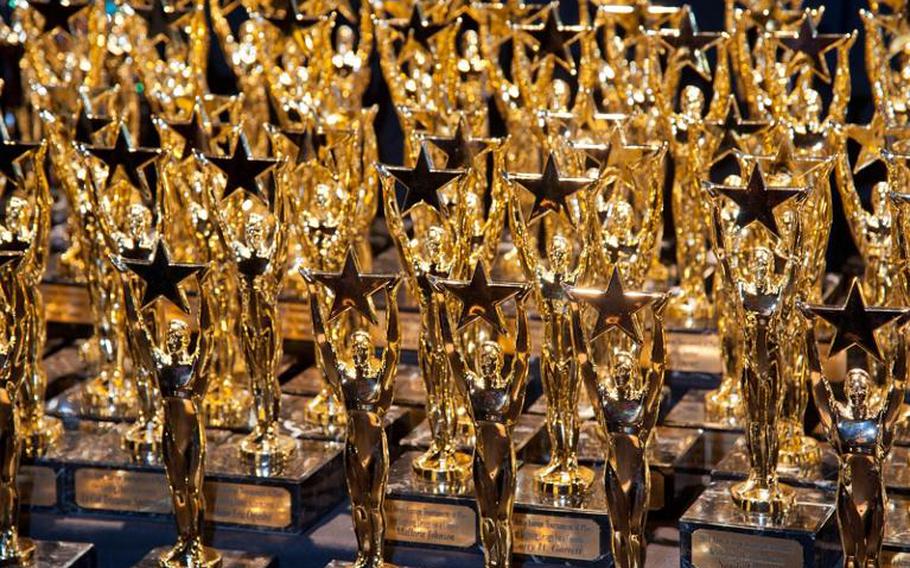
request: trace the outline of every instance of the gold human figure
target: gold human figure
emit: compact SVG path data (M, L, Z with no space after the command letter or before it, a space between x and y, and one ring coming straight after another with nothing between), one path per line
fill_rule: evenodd
M342 358L329 336L326 323L323 318L315 282L308 273L303 272L311 291L310 302L315 341L322 359L327 378L344 405L347 413L344 459L347 485L352 504L352 516L358 548L354 568L384 568L385 525L384 503L390 462L384 417L392 403L394 382L400 353L400 329L397 300L400 279L386 289L387 297L386 347L378 362L373 355L374 350L369 331L360 328L351 334L351 360Z
M481 537L486 568L507 568L511 567L512 543L512 512L515 495L517 462L513 440L514 427L521 413L524 403L530 353L527 316L524 302L529 289L516 298L517 312L517 327L514 358L508 372L503 371L504 357L501 345L495 341L484 341L479 348L479 371L473 371L459 350L453 337L445 305L440 302L438 316L448 362L457 384L468 404L468 408L474 427L476 442L473 461L473 478L481 529Z
M644 568L646 555L645 526L647 518L650 493L649 444L657 421L667 359L665 334L663 324L663 311L670 297L666 295L652 305L652 344L648 364L638 368L634 356L628 351L618 351L607 374L611 379L609 383L601 379L596 365L590 355L578 305L573 303L572 310L573 339L578 369L592 395L592 404L599 406L596 413L607 440L605 471L606 501L611 523L611 544L615 565L622 568Z
M526 278L534 284L538 309L545 325L541 348L541 374L547 401L547 428L551 451L550 462L535 474L538 488L546 493L575 494L582 492L593 482L593 470L578 464L577 449L579 430L577 409L580 383L574 371L573 350L565 287L574 285L587 269L592 245L586 241L574 268L570 267L571 250L568 240L560 234L552 236L547 244L548 267L543 267L530 241L529 231L519 206L518 198L513 194L509 206L512 237Z
M164 568L215 568L221 565L221 558L217 551L203 545L203 529L205 514L205 503L203 494L206 435L201 403L207 390L214 344L213 338L217 323L212 319L214 286L209 272L199 279L200 294L199 333L195 348L191 349L190 329L184 320L175 318L168 320L164 335L164 348L159 346L136 302L132 292L124 295L126 315L133 335L143 354L151 364L164 407L164 427L162 441L162 454L173 505L178 537L177 543L160 557L159 564ZM132 285L125 282L125 288L132 291ZM130 277L124 274L122 278L127 281Z
M20 496L17 480L22 444L18 399L29 365L26 361L29 337L29 322L28 311L35 308L28 305L28 296L26 281L17 274L21 253L7 254L0 270L0 311L3 317L0 341L0 421L0 563L11 566L25 566L31 564L35 549L34 543L27 539L18 537L18 524Z
M287 197L281 191L274 206L274 222L269 240L267 218L254 211L245 215L242 238L228 224L220 209L216 208L217 225L240 277L241 320L240 325L241 344L250 378L255 414L254 431L240 442L240 451L245 458L258 466L267 467L280 467L296 450L295 441L279 432L280 388L277 376L281 355L281 326L278 311L278 296L285 278L288 243Z
M836 500L838 524L845 559L844 566L848 568L879 566L888 504L883 476L885 461L890 453L904 395L906 375L906 346L902 334L886 392L877 407L869 400L871 380L869 373L865 369L855 368L848 370L844 383L847 403L843 404L836 400L820 363L811 312L803 308L803 312L809 319L805 339L815 401L829 440L838 456L839 468Z

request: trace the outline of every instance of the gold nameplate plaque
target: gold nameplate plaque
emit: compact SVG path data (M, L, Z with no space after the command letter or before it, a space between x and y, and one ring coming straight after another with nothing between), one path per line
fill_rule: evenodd
M691 536L692 563L695 568L725 568L732 566L747 568L799 568L803 566L803 549L798 542L787 539L707 529L696 529Z
M515 553L525 555L585 561L596 561L603 556L601 549L601 532L597 523L593 519L515 512L513 519L513 544Z
M172 513L171 499L163 473L108 469L85 467L75 471L75 500L78 507L85 509L160 514ZM290 493L285 489L278 487L227 482L210 480L205 483L206 515L208 519L217 522L280 529L290 526L292 521L292 502Z
M18 471L17 481L22 502L30 506L43 507L52 507L57 505L57 476L55 470L47 466L27 465L22 465Z
M675 371L699 373L718 374L722 373L722 365L719 339L716 333L691 333L671 330L667 332L668 352L668 366Z
M468 548L477 544L476 526L477 522L475 510L469 506L401 500L387 500L384 505L387 518L387 526L386 539L393 541L463 548Z

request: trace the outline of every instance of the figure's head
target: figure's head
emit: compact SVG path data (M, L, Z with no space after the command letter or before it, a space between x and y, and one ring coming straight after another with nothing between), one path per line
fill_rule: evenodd
M822 110L822 101L818 92L811 88L806 88L803 92L801 108L798 109L801 114L804 118L804 122L817 122L821 116Z
M351 337L352 357L355 366L359 368L365 368L369 362L372 351L372 341L369 333L363 330L358 330L353 333Z
M430 261L436 264L441 264L443 260L443 256L445 236L445 231L440 227L435 225L428 228L426 239L426 251L429 257Z
M246 244L250 249L258 250L263 247L265 240L265 218L261 215L257 213L251 213L248 218L245 227L245 236Z
M550 109L558 112L567 110L569 106L569 101L571 94L569 85L566 81L557 78L553 80L550 101Z
M326 210L331 204L331 187L327 184L321 183L316 185L314 193L314 201L316 206L321 210Z
M27 226L29 209L29 204L27 200L17 196L12 196L6 204L5 218L8 228L14 231L21 230Z
M613 373L613 379L618 392L624 396L628 394L633 385L633 374L635 367L635 361L633 356L627 351L622 351L616 352Z
M131 205L128 211L128 227L129 235L133 238L139 238L145 236L148 232L151 225L151 213L147 207L140 203L136 203Z
M348 53L354 50L355 36L353 29L347 25L342 25L338 27L336 35L336 52L342 54Z
M561 235L555 235L549 243L547 250L548 258L551 270L562 275L568 271L569 253L569 245L567 240Z
M185 321L178 319L173 319L168 322L166 334L166 350L168 354L172 355L184 353L189 349L190 337L188 325Z
M866 415L869 384L869 376L868 372L862 369L852 369L848 371L845 382L845 393L849 404L854 414L854 417L860 418Z
M771 250L765 247L757 247L754 252L754 271L756 282L766 282L773 271L774 260L774 256Z
M475 30L468 30L462 35L461 48L463 56L470 59L479 57L479 36Z
M880 217L886 213L888 205L888 195L891 189L887 181L880 181L873 186L871 194L871 202L874 214Z
M605 226L611 234L625 235L632 231L632 207L627 201L620 200L611 202L608 206L606 213L606 221Z
M500 376L503 365L503 355L501 346L496 341L484 341L480 347L479 361L481 374L486 378L494 378Z
M684 88L680 97L680 106L682 113L691 118L697 118L702 116L705 102L705 98L703 92L697 87L693 85L689 85Z

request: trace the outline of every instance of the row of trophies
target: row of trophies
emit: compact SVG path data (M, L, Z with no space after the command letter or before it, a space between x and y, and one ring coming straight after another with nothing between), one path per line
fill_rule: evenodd
M293 458L298 445L281 429L278 373L282 357L281 295L308 298L317 363L326 385L307 408L307 420L345 431L344 462L358 547L356 566L383 567L384 505L391 462L385 426L403 342L398 302L409 302L419 313L417 348L432 442L410 465L415 478L441 487L473 480L486 566L511 566L513 510L519 466L512 438L524 401L532 351L540 355L550 462L533 473L534 491L557 501L589 493L596 473L578 462L579 400L585 390L606 447L603 478L613 560L619 567L645 565L650 462L668 358L666 327L717 328L723 362L722 385L705 399L710 413L743 424L750 466L747 479L731 487L728 499L746 513L780 518L799 506L793 488L777 480L777 464L820 462L821 448L802 426L811 392L839 461L838 518L847 565L873 565L880 554L886 505L882 468L902 415L906 364L908 213L906 136L905 1L875 3L862 15L875 114L868 126L845 123L851 83L848 57L857 36L818 33L823 10L801 10L797 2L727 1L725 32L699 33L690 9L579 0L578 24L563 25L558 6L520 3L291 0L280 5L260 0L122 3L34 0L17 3L2 25L5 105L0 165L5 181L0 277L3 296L0 405L0 561L28 563L35 546L17 535L16 473L21 446L33 458L53 449L63 428L44 412L44 309L39 284L48 271L53 196L67 201L69 248L53 260L55 274L83 281L91 302L94 333L82 351L95 373L82 390L82 404L102 417L139 409L122 442L137 456L161 454L172 497L179 542L160 557L160 566L218 566L220 553L203 545L206 429L254 417L252 432L237 443L237 455L268 477ZM834 208L832 178L866 267L841 306L824 305L825 256ZM404 138L406 166L379 164L373 109L362 107L374 45ZM849 349L845 405L835 400L817 351L816 319L835 327L828 358ZM381 206L400 269L374 274L370 231ZM873 188L871 213L862 207L852 176L880 160L888 177ZM226 97L209 91L211 53L222 53L240 94ZM672 270L659 262L667 172L676 254ZM528 319L531 297L543 331L532 335ZM384 341L373 297L384 300ZM862 148L852 167L847 152L850 139ZM473 457L458 444L466 430L473 441ZM827 116L818 90L831 84Z

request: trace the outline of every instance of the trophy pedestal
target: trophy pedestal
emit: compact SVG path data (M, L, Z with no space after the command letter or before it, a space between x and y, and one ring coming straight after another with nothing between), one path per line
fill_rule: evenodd
M111 412L98 410L92 405L84 403L85 387L94 379L89 379L84 382L70 387L57 396L48 401L47 409L48 414L58 417L68 425L72 424L79 420L91 420L120 422L136 420L137 413L135 404L126 406L122 411Z
M398 405L424 407L426 400L426 392L419 368L415 365L405 364L399 364L395 380L393 403ZM292 395L311 397L316 395L324 388L325 383L317 367L313 366L306 369L287 382L282 385L282 392Z
M222 560L220 568L274 568L278 565L275 559L269 556L259 555L240 551L224 550L218 550ZM135 568L159 568L159 557L168 550L168 547L161 547L151 550L139 563L135 564Z
M821 462L814 465L779 464L777 469L780 481L786 484L796 487L818 488L824 490L835 490L837 483L838 461L835 453L828 443L820 441L819 446L822 453ZM744 438L740 438L731 450L717 465L712 472L712 478L720 480L741 480L746 478L749 467L749 460Z
M710 391L701 389L689 389L670 410L664 419L663 425L688 428L697 428L705 430L728 431L742 431L743 420L725 420L710 417L707 412L705 398Z
M215 523L267 531L298 531L312 523L345 497L341 444L311 440L295 440L296 452L280 471L270 473L256 470L241 460L238 445L244 435L221 430L207 430L206 481L207 519ZM82 422L79 430L67 432L59 446L23 471L33 477L32 492L22 501L31 505L46 505L53 498L63 510L87 514L98 513L131 516L165 517L171 514L172 504L163 466L158 460L138 464L119 446L124 425L99 422ZM41 480L54 476L53 495L41 486L48 484Z
M609 539L601 536L607 534L608 520L605 509L603 476L599 471L588 493L576 499L566 498L556 499L541 495L536 491L533 476L539 466L524 465L518 470L513 520L513 550L515 554L554 561L570 561L575 565L596 565L609 556ZM471 478L457 485L447 485L423 481L412 472L411 463L420 452L407 452L392 464L389 475L389 486L385 509L387 517L386 541L423 547L480 552L479 523Z
M516 453L519 457L527 457L522 454L532 453L536 446L539 435L544 427L545 419L541 415L523 414L517 420L513 433L513 442ZM425 450L430 447L432 438L428 422L424 419L400 441L402 447ZM474 445L474 441L464 434L460 433L458 441L459 450L471 455Z
M658 426L651 444L649 454L651 474L651 484L650 511L662 510L669 503L674 503L687 484L676 484L675 470L702 434L699 430ZM580 463L603 464L607 451L606 444L601 435L598 424L592 421L587 421L581 427L578 446L578 459Z
M30 566L45 568L94 568L96 564L95 552L93 544L72 542L33 540L35 548L33 560Z
M312 424L303 419L308 403L313 399L309 397L286 395L282 395L280 414L283 428L293 437L303 439L344 442L345 436L345 428ZM415 421L412 410L401 406L393 405L389 409L385 416L385 426L388 439L390 444L396 444L409 432L415 427Z
M679 520L680 564L681 568L720 568L726 566L760 566L768 568L793 568L824 567L836 565L841 554L834 512L833 498L816 489L796 488L796 500L789 512L779 520L771 516L746 513L735 505L730 495L731 482L718 482L707 488Z

